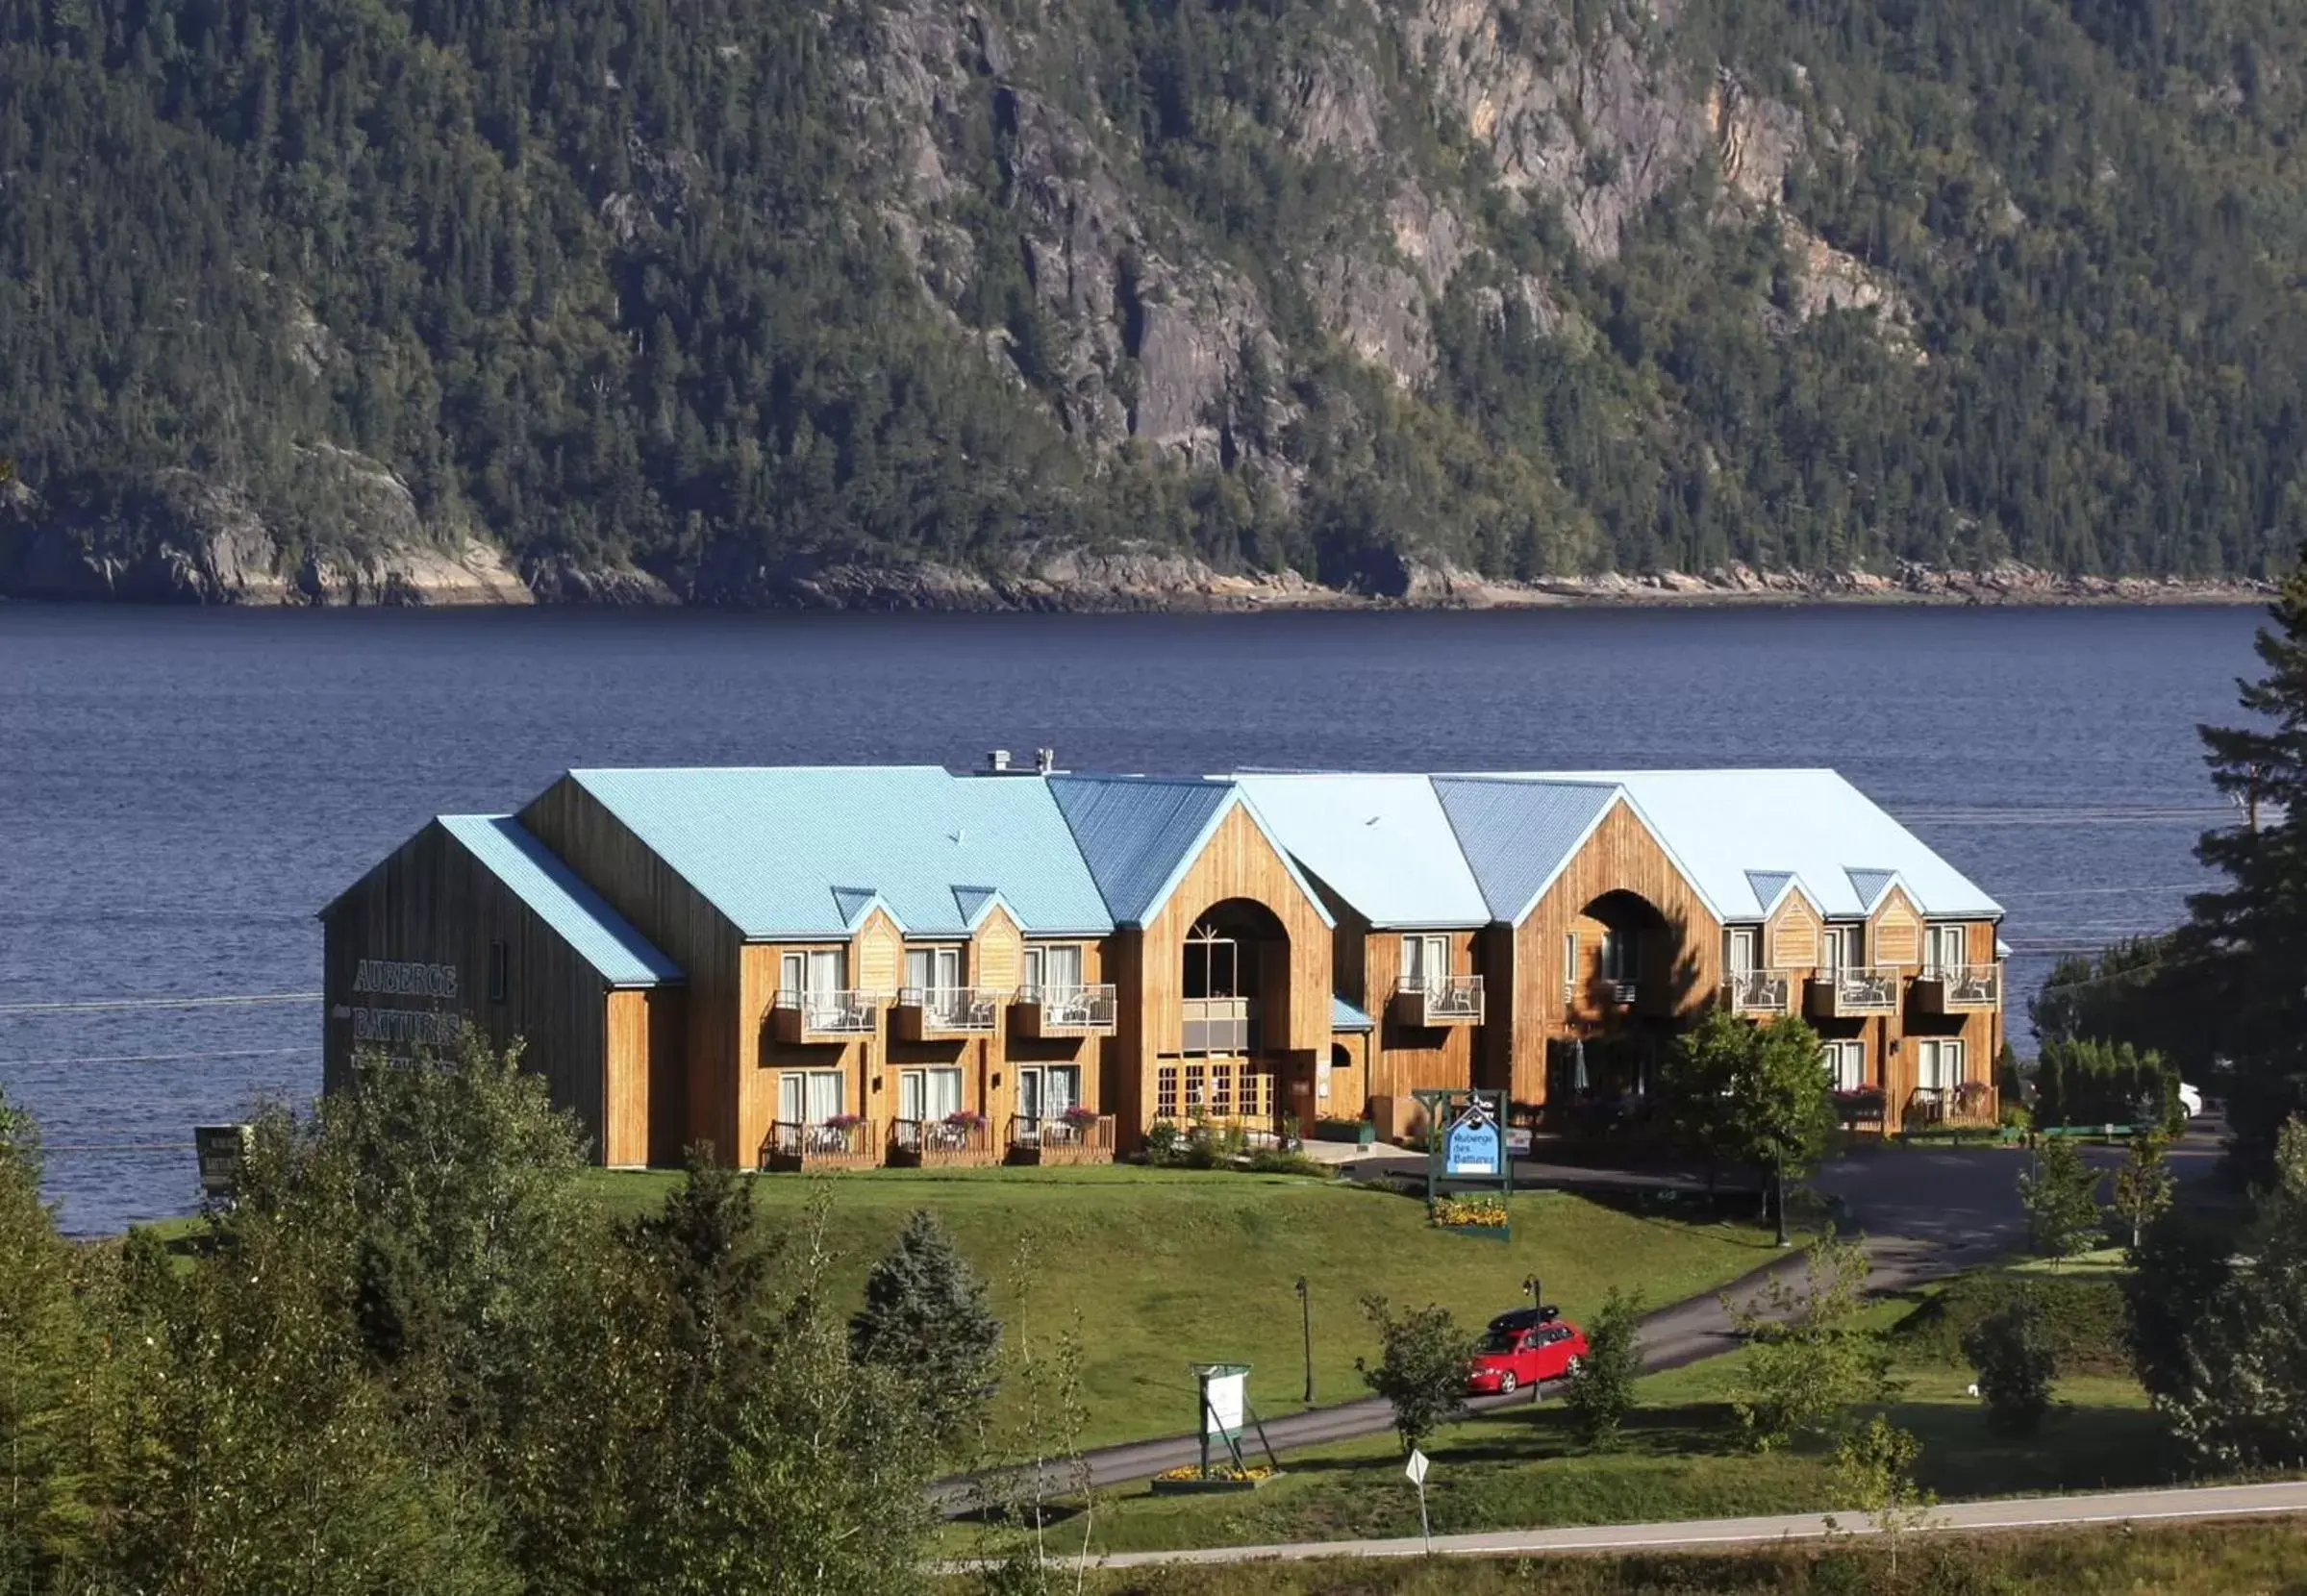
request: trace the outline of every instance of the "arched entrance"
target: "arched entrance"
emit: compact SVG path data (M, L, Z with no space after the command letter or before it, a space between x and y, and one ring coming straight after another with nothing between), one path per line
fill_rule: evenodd
M1260 1135L1273 1135L1287 1110L1288 1094L1264 1045L1268 1020L1285 1017L1289 999L1290 937L1280 919L1264 905L1233 898L1213 904L1191 921L1181 949L1179 1059L1174 1065L1165 1061L1157 1072L1156 1117L1230 1126Z

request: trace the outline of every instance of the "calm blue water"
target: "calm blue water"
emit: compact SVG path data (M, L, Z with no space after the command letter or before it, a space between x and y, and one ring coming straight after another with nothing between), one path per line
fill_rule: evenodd
M2053 951L2167 925L2201 877L2189 853L2194 835L2225 814L2203 779L2193 727L2228 716L2259 611L1854 610L1168 617L743 617L710 614L200 612L0 606L0 1089L41 1118L65 1224L85 1232L188 1209L196 1200L188 1127L236 1115L259 1095L308 1096L318 1081L316 1004L24 1011L23 1005L308 991L318 985L317 908L436 812L515 808L568 765L892 761L973 764L987 748L1054 746L1072 768L1205 771L1247 764L1436 769L1818 763L1840 768L2006 903L2016 988L2038 984Z

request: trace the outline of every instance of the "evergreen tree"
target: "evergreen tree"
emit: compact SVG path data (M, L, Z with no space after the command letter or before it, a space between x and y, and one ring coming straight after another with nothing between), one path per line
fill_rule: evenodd
M2246 807L2240 825L2202 836L2197 857L2228 877L2226 887L2192 899L2190 919L2173 941L2171 961L2188 965L2198 1000L2188 1011L2233 1063L2226 1107L2236 1152L2247 1170L2267 1170L2279 1128L2307 1107L2307 996L2296 976L2307 963L2307 565L2287 576L2255 644L2266 674L2241 686L2240 705L2260 720L2250 727L2200 729L2214 783Z
M37 1591L64 1586L64 1572L88 1565L100 1484L86 1443L92 1404L88 1386L99 1361L95 1328L86 1322L77 1296L73 1251L56 1232L51 1211L40 1200L38 1138L31 1120L0 1098L0 1591Z
M1002 1328L991 1310L987 1288L934 1211L919 1209L911 1213L894 1244L866 1276L864 1308L849 1321L851 1354L860 1364L884 1367L908 1385L932 1433L943 1444L955 1443L992 1391Z

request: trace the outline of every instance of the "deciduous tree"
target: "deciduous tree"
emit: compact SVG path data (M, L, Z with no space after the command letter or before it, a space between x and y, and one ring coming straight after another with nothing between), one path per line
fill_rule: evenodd
M2096 1195L2100 1174L2089 1165L2071 1137L2043 1137L2035 1151L2033 1167L2018 1177L2020 1199L2029 1220L2030 1244L2036 1253L2057 1261L2086 1250L2099 1232L2103 1217Z
M1784 1179L1806 1170L1827 1148L1837 1122L1820 1040L1808 1025L1790 1017L1763 1026L1724 1010L1715 1010L1678 1041L1668 1084L1669 1120L1680 1142L1706 1161L1748 1165L1763 1173L1784 1221Z
M1821 1234L1805 1252L1797 1268L1773 1273L1757 1297L1743 1302L1722 1299L1737 1331L1750 1342L1733 1405L1749 1443L1759 1450L1771 1450L1802 1437L1835 1434L1844 1428L1856 1404L1884 1399L1893 1389L1888 1350L1859 1324L1869 1264L1864 1245Z
M2048 1410L2057 1371L2056 1356L2045 1329L2041 1302L2031 1293L2022 1293L1994 1313L1976 1323L1964 1336L1963 1351L1973 1366L1980 1394L1986 1404L1989 1427L2000 1434L2033 1434Z
M1587 1329L1588 1349L1565 1398L1574 1431L1586 1445L1600 1449L1615 1445L1624 1417L1635 1402L1635 1383L1640 1373L1639 1334L1643 1311L1642 1295L1613 1287Z
M1375 1362L1357 1358L1356 1366L1370 1389L1392 1405L1395 1428L1405 1454L1421 1445L1441 1425L1462 1414L1475 1341L1461 1330L1447 1309L1438 1305L1396 1313L1382 1296L1365 1297L1364 1310L1380 1337L1380 1353Z

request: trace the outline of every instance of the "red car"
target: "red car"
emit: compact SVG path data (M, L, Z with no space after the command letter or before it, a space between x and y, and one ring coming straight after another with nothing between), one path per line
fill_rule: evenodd
M1511 1310L1492 1319L1468 1371L1468 1391L1475 1394L1508 1394L1521 1387L1568 1377L1579 1369L1588 1345L1583 1333L1550 1307Z

